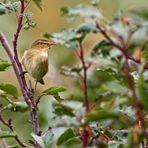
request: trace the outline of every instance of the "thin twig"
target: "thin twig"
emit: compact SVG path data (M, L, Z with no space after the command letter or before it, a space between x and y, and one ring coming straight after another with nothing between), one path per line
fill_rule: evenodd
M84 103L86 107L86 111L88 112L89 110L89 106L88 95L87 88L88 90L87 85L87 69L86 64L84 58L84 53L82 45L82 43L79 43L80 50L79 57L82 64L83 70L83 77L82 82L84 97Z
M8 121L8 122L3 119L2 115L0 115L0 120L4 125L10 129L10 131L14 132L14 131L11 120ZM14 138L20 146L27 148L29 148L29 146L24 143L19 139L18 135L17 134Z

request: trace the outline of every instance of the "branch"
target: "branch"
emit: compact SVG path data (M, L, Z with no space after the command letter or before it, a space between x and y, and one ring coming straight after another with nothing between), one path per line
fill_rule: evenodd
M20 0L21 5L21 9L18 17L18 24L16 32L14 35L13 46L13 48L16 60L18 61L17 45L18 38L22 27L23 15L23 14L25 10L24 0Z
M11 48L5 36L1 31L0 33L0 40L2 44L2 45L5 49L8 55L13 67L14 71L19 83L22 93L27 104L30 105L31 103L29 97L27 87L25 82L24 84L24 81L22 79L23 75L21 78L21 72L18 66L14 57L13 49Z
M101 34L109 41L111 45L117 48L123 52L124 52L124 51L123 47L114 42L111 38L107 33L104 28L102 28L98 22L94 22L96 23L96 27L99 29Z
M7 121L4 120L1 114L0 116L0 121L6 126L10 129L10 131L14 132L14 130L12 124L11 119L10 119ZM18 135L17 134L14 138L20 146L28 148L30 147L24 143L19 139Z
M87 67L84 59L84 55L83 48L81 43L79 43L80 50L79 57L82 64L83 70L82 85L84 96L84 105L86 106L86 110L88 113L89 110L89 106L88 95L87 88L88 90L87 85Z

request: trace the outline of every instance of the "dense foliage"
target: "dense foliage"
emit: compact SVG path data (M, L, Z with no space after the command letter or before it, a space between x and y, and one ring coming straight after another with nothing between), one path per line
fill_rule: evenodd
M122 147L139 147L146 148L148 145L147 139L148 133L148 119L147 115L148 107L148 20L148 9L137 9L126 12L119 11L114 17L109 20L107 20L99 10L99 0L92 0L88 5L80 4L73 6L63 6L61 9L61 13L69 21L74 21L78 22L76 28L66 28L61 30L61 32L46 33L42 36L53 40L57 43L68 48L78 57L79 61L74 67L61 66L61 74L74 80L75 91L74 91L64 86L53 86L41 92L37 97L34 94L33 99L35 100L36 106L29 106L28 100L24 96L24 101L16 101L16 98L20 98L17 88L12 84L0 83L0 99L4 99L7 101L7 105L1 104L0 120L1 124L7 126L7 130L0 129L0 138L14 138L18 144L15 147L25 146L32 147L32 146L45 148L56 147L66 148L71 147L101 147L99 148L107 147L111 148ZM26 144L20 140L21 138L13 128L13 118L6 121L3 113L9 111L22 113L27 112L34 113L31 107L35 107L38 114L41 111L36 108L44 96L53 96L51 107L52 114L49 118L49 125L45 125L49 128L43 131L38 127L37 132L33 130L28 139L30 139L28 143ZM7 13L17 13L24 19L24 23L20 22L24 29L29 29L37 25L32 21L30 13L25 12L26 6L22 10L22 5L28 5L31 1L17 0L14 1L8 1L0 3L0 15L3 15ZM87 42L86 38L94 34L99 37L90 50L90 54L86 56L86 48L83 44ZM0 72L5 72L13 63L10 55L10 62L4 60L0 60ZM42 0L33 0L33 1L42 11ZM0 40L5 49L5 40L1 34ZM62 134L58 137L56 137L58 129L62 129ZM16 45L14 45L14 55L17 56ZM12 43L19 41L15 37ZM19 37L19 33L14 35ZM31 124L35 124L33 120ZM15 63L20 63L19 60ZM19 25L17 29L21 28ZM24 83L19 84L23 85Z

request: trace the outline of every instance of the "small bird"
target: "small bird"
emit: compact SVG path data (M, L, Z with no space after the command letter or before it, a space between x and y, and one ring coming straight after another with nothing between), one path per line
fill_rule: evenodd
M25 51L21 60L21 62L23 65L27 73L28 72L36 81L36 85L37 83L38 82L44 85L45 84L43 80L44 75L48 72L48 48L49 50L52 45L55 45L55 42L47 39L39 39L35 41L29 49Z

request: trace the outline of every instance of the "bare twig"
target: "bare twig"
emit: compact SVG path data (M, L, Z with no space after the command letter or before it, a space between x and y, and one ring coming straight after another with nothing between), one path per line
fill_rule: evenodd
M0 116L0 120L4 125L10 129L10 131L14 132L14 131L11 120L10 119L7 121L4 120L1 114ZM18 144L23 147L28 148L30 147L24 143L19 139L18 135L17 135L14 137Z

